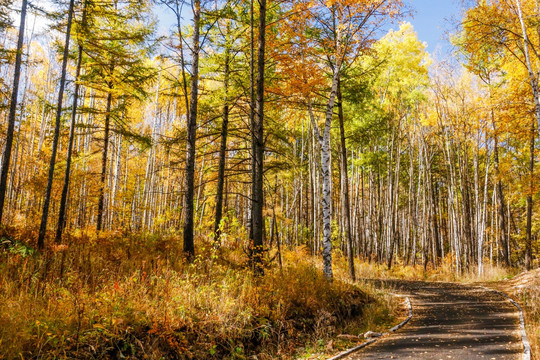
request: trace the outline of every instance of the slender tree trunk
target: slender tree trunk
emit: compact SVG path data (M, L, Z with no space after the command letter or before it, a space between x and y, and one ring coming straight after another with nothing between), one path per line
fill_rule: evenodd
M66 222L66 212L70 178L73 147L75 135L76 118L77 114L78 102L80 85L78 82L80 75L82 59L82 46L79 44L75 80L76 80L74 94L72 109L69 139L66 160L66 165L64 177L64 181L61 198L59 214L55 239L56 244L61 242L62 233L65 228ZM83 23L84 21L84 13L83 15Z
M531 270L533 261L532 254L532 223L533 201L534 177L535 143L535 130L535 122L532 122L531 126L530 145L529 178L529 190L527 196L527 209L526 232L525 257L525 266L527 270Z
M108 150L109 144L110 122L110 117L112 101L112 85L109 85L109 90L107 98L106 113L105 117L104 132L104 141L102 157L100 182L98 203L97 226L97 231L100 231L104 229L103 219L104 217L104 207L105 203L104 199L105 195L105 187L107 166Z
M253 157L252 182L252 232L253 236L252 241L253 251L252 253L255 271L262 274L262 259L263 249L264 225L263 211L264 203L263 183L264 167L264 82L266 35L266 0L259 0L259 34L258 38L257 71L256 105L254 122L252 124Z
M225 53L224 82L225 95L222 121L221 138L221 143L219 157L219 164L217 189L216 200L216 210L214 230L215 236L214 243L217 247L220 243L221 230L220 226L222 218L223 206L223 195L225 176L227 142L229 115L229 93L228 95L229 84L230 50L228 44Z
M482 209L481 224L479 229L478 246L478 273L480 276L483 272L483 248L484 244L485 230L487 226L487 212L488 194L489 174L489 170L490 156L488 152L486 161L486 165L484 183L484 189ZM533 134L534 137L534 131Z
M356 280L354 264L354 252L352 239L350 205L349 191L348 166L348 160L344 126L344 120L342 99L341 86L341 82L338 80L337 96L338 114L340 129L341 151L343 186L344 215L345 227L345 235L347 243L347 247L349 268L349 274L352 281Z
M529 40L525 24L520 0L515 0L516 4L523 37L524 52L527 68L529 75L529 80L534 100L535 108L536 121L538 125L538 129L540 132L540 97L538 85L538 76L533 69L529 51ZM530 162L529 166L530 174L530 186L529 193L527 197L527 234L525 248L525 265L528 270L530 270L532 266L532 215L533 201L532 197L534 164L534 130L531 136L530 151ZM538 27L536 31L540 31L540 27ZM535 128L534 123L532 128Z
M195 251L194 244L194 185L196 138L199 76L200 28L200 0L193 0L193 33L191 81L191 93L188 122L187 127L186 162L184 220L184 239L183 250L187 258L190 259L194 256Z
M45 198L44 200L42 216L37 245L39 249L43 249L46 231L50 201L54 177L54 172L59 141L63 99L65 85L70 42L71 28L74 9L74 0L70 0L67 23L62 65L59 91L57 104L54 135L51 157L49 167L48 178Z
M327 279L330 280L333 278L332 264L331 219L331 211L330 207L331 199L331 191L330 187L331 177L330 148L330 137L328 134L328 138L324 137L321 149L321 168L323 185L322 192L323 229L323 271Z
M323 222L323 270L324 274L329 281L333 278L332 261L332 253L331 204L332 199L331 192L331 170L330 145L331 125L333 116L340 71L341 64L336 64L333 77L332 86L326 112L326 116L324 134L322 137L321 152L321 169L323 185L322 186L322 200Z
M521 0L515 0L518 12L518 16L520 23L522 32L523 40L523 48L525 57L525 61L529 75L529 80L532 92L534 102L535 106L535 113L538 126L538 130L540 131L540 94L538 84L538 79L537 75L532 66L529 49L529 39L524 20L521 4Z
M498 200L498 209L500 229L499 236L499 242L503 257L503 260L506 266L510 266L510 258L508 250L507 225L506 221L505 208L505 200L503 190L502 180L500 178L499 161L499 157L498 142L497 135L495 135L494 154L496 183Z
M17 46L15 62L14 74L8 119L8 125L6 137L6 142L2 159L2 166L0 170L0 224L1 224L4 207L5 198L7 190L7 183L13 143L15 123L18 100L19 84L20 80L23 48L26 13L28 0L22 0L22 4L20 22Z

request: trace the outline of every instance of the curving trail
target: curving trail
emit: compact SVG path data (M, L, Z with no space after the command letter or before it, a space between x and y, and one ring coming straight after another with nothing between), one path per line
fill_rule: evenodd
M381 282L385 285L394 288L396 292L410 296L413 309L413 317L407 325L397 332L384 338L345 359L351 360L364 359L459 359L463 360L476 359L522 359L523 349L520 335L518 314L515 308L503 295L474 286L450 283L390 280Z

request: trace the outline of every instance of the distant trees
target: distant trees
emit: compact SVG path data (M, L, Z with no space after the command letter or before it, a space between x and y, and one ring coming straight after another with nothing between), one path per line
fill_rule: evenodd
M199 245L211 240L217 246L244 248L253 269L260 275L271 260L288 261L281 253L286 247L323 257L323 273L331 281L335 253L346 255L351 279L356 280L355 259L378 262L390 268L397 263L428 267L450 266L458 273L474 267L481 274L486 264L533 266L538 252L536 185L537 103L538 36L534 20L534 1L480 2L466 13L462 31L454 38L461 51L462 67L432 61L409 23L377 40L373 35L383 22L400 16L401 2L386 0L368 1L218 2L162 0L159 11L170 11L175 21L166 37L156 40L156 25L146 0L72 2L76 45L68 54L69 34L61 30L58 48L64 51L63 62L36 41L24 46L21 34L15 59L0 63L0 71L15 101L0 116L9 120L0 140L4 147L0 183L4 226L21 226L39 234L39 247L46 245L47 229L55 226L58 243L66 230L123 231L171 233L183 238L183 251L192 260ZM63 125L64 103L68 103L69 124ZM28 67L22 67L22 49L29 54ZM64 172L64 182L53 181L57 170ZM15 47L13 37L6 36L6 48ZM49 34L51 41L58 35L55 27ZM13 149L15 166L8 164ZM54 104L47 94L59 95Z
M10 5L13 3L9 0L0 0L0 34L5 34L8 29L12 26L12 22L10 16L9 17ZM5 62L7 59L7 50L4 45L0 45L0 62Z
M321 53L326 61L324 65L332 75L328 90L327 100L324 112L324 127L321 132L311 104L312 100L308 98L308 108L315 133L320 142L322 187L323 245L323 254L324 272L328 280L332 278L332 221L331 206L332 199L331 180L331 150L330 137L335 105L344 70L348 66L352 66L369 41L372 27L386 18L397 15L400 3L386 0L366 1L336 1L321 5L317 5L307 2L298 2L293 11L301 13L303 17L293 19L305 22L305 39L299 43L305 44L305 50L312 58L307 61L314 61ZM351 278L355 279L351 245L349 253L349 262ZM349 205L345 199L345 212L350 211ZM343 150L342 140L342 156L348 156ZM346 229L346 238L350 237ZM347 164L346 157L342 164ZM348 171L346 166L342 171ZM345 214L346 222L349 218Z
M509 266L512 261L511 257L509 232L507 229L512 225L508 223L509 216L504 192L503 179L500 168L500 130L503 120L496 110L499 106L493 92L493 88L502 86L511 88L520 87L526 73L529 91L530 104L525 105L530 107L532 116L521 115L520 123L528 123L528 151L529 155L527 195L527 219L524 258L526 269L532 268L532 213L535 176L534 172L536 131L540 125L540 100L538 70L540 65L538 30L534 19L538 14L538 2L516 0L511 2L494 0L486 2L479 2L468 11L463 21L463 33L457 43L464 51L468 68L480 77L489 89L490 105L492 106L491 115L493 121L494 157L497 182L497 191L500 233L499 231L500 247L505 263ZM516 95L511 91L507 93L511 98ZM518 80L513 75L519 73Z

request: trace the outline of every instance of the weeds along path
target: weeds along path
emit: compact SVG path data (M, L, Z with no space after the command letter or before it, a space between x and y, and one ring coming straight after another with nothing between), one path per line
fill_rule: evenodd
M523 347L520 334L518 314L515 307L502 295L492 291L474 286L449 283L389 280L376 282L394 289L395 292L408 295L412 301L413 316L410 322L403 328L394 334L384 338L345 359L351 360L362 359L458 359L462 360L477 359L522 359Z

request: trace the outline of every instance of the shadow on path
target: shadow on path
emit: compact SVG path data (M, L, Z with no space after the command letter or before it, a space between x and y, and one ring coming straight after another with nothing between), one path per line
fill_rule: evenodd
M396 292L410 297L413 309L413 318L404 328L350 356L345 359L460 359L464 360L475 359L521 359L523 350L519 330L518 315L514 306L500 294L470 285L447 283L393 280L367 280L377 285L389 288Z

